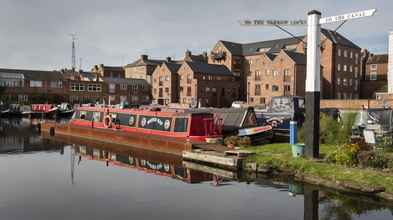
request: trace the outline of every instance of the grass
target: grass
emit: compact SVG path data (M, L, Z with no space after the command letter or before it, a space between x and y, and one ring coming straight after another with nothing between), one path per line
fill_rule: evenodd
M276 169L283 170L290 170L301 174L314 176L331 181L338 181L348 183L352 185L367 187L384 187L387 193L393 193L393 174L371 169L364 169L347 167L330 163L314 161L303 158L293 158L292 155L290 145L286 143L270 144L254 147L247 147L243 148L255 152L255 155L248 158L248 162L256 162L258 165L269 166ZM321 145L320 149L322 157L334 149L334 146L330 145Z

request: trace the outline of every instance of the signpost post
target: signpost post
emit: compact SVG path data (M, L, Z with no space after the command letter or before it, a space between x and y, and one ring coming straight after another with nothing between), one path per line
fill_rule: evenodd
M339 27L344 23L349 20L372 16L376 13L376 9L370 9L368 10L355 12L339 15L321 18L321 12L315 10L309 11L307 21L301 20L245 20L240 22L241 25L246 26L275 26L289 34L296 39L296 36L295 36L281 27L282 26L292 26L307 25L307 57L306 80L306 93L305 97L306 101L306 107L305 136L305 155L310 158L319 158L319 135L320 95L320 54L321 52L320 47L321 25L330 23L343 22Z
M312 158L319 158L319 126L320 104L320 32L321 26L319 22L321 15L320 11L313 10L308 13L308 17L307 24L308 22L307 37L307 56L306 79L306 84L305 102L306 106L305 111L306 116L305 125L305 156Z

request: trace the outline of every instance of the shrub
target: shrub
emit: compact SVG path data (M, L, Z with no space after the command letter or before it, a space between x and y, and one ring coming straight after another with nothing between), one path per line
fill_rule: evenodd
M248 137L231 136L224 138L224 144L227 145L242 146L246 146L251 145L251 139Z
M357 155L359 153L360 149L359 145L355 144L346 144L338 146L334 151L333 151L328 154L326 158L328 162L336 163L341 165L350 166L355 166L358 164L358 160Z
M340 122L329 116L327 114L321 113L320 118L320 143L323 144L332 144L332 145L349 143L352 131L352 126L354 122L356 117L356 113L346 113L344 118ZM298 130L298 138L299 142L304 142L304 138L305 134L304 127Z

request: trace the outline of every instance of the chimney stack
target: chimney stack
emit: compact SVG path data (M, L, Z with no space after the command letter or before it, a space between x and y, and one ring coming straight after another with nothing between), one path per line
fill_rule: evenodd
M171 60L172 62L171 57L167 57L166 60L167 62L171 62Z
M389 34L389 38L388 55L388 94L393 94L393 32L392 30Z
M144 61L148 59L148 55L144 54L143 53L140 57L140 59Z
M192 55L191 51L187 50L186 49L185 56L185 60L191 59L191 55Z

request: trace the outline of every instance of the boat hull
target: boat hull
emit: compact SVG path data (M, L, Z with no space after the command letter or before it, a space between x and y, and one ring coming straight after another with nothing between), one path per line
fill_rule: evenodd
M110 144L118 144L160 152L168 153L178 155L182 155L182 151L187 150L192 150L192 143L182 138L165 137L156 135L146 135L139 133L132 133L119 130L121 129L110 128L106 129L77 126L68 124L61 124L53 122L46 122L41 124L41 132L45 137L45 135L62 137L77 138L92 140Z

